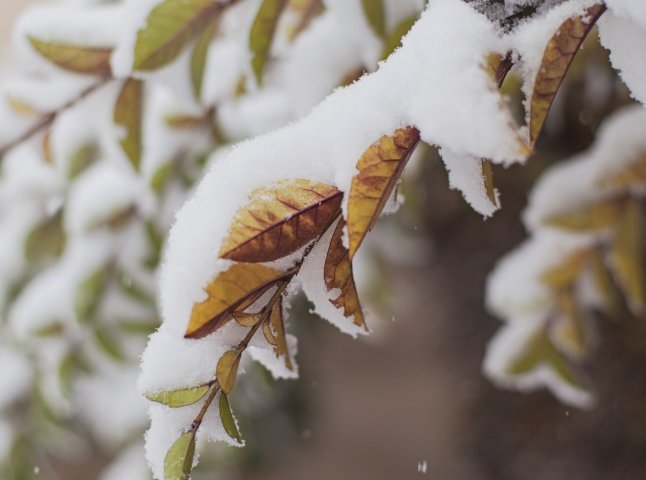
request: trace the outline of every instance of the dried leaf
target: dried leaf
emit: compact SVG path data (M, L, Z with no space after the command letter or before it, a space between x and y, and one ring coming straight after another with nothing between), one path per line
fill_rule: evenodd
M219 412L222 423L225 430L228 435L239 443L242 443L242 439L238 430L238 428L230 407L226 393L221 393L219 403Z
M191 83L194 95L197 100L200 101L208 51L212 40L217 28L217 21L213 20L206 27L199 36L191 54L190 67L190 73Z
M576 210L552 216L543 221L547 225L575 232L583 232L606 229L613 225L621 211L623 203L614 199L613 199L585 206Z
M597 4L590 7L581 15L570 18L565 21L547 44L535 81L530 106L529 121L530 145L534 145L541 130L553 101L575 55L593 26L606 8L603 4Z
M287 4L287 0L263 0L250 30L249 48L253 55L252 62L252 67L258 84L262 84L265 64L272 44L278 22L282 12Z
M276 337L276 335L272 329L271 325L268 323L264 323L262 326L262 330L265 337L265 338L269 344L275 347L279 346L278 345L278 341Z
M175 441L166 454L164 462L164 480L189 480L193 466L196 441L196 433L194 429L183 434Z
M29 41L32 47L41 55L54 64L61 68L75 73L92 75L107 76L111 75L110 59L112 52L112 48L93 47L83 46L57 42L49 42L30 36Z
M142 152L142 127L143 105L143 81L131 78L125 81L117 98L114 110L113 117L114 123L125 130L125 136L120 140L120 144L124 152L135 170L139 172Z
M387 36L385 40L381 58L385 59L393 53L401 44L402 38L408 33L419 17L419 15L412 15L400 21L400 23L396 25L395 29Z
M635 314L640 314L646 304L646 289L642 249L643 225L642 212L640 206L636 200L630 200L626 205L618 220L614 238L610 247L609 257L611 265L618 283L625 295L631 308Z
M482 179L487 197L491 204L496 207L500 207L498 200L494 183L493 174L493 168L491 160L481 160L482 175Z
M504 56L496 52L492 52L487 57L485 67L490 77L495 83L498 88L500 89L506 77L513 65L510 55Z
M286 337L284 323L282 299L274 305L271 314L269 324L275 341L274 346L274 351L277 357L283 356L286 369L293 370L293 366L289 352ZM266 332L264 336L268 336Z
M333 186L297 179L281 181L269 188L260 189L253 192L248 205L237 212L229 234L224 242L219 255L223 258L244 262L266 262L276 260L294 252L307 244L323 233L335 217L340 213L342 193Z
M366 327L364 318L353 276L353 271L348 249L343 244L343 232L345 225L344 221L340 220L331 239L324 266L324 279L328 291L336 290L340 290L339 296L330 302L338 308L343 310L345 317L353 317L355 325L362 327Z
M216 376L221 389L224 393L229 394L233 389L235 385L237 377L238 369L241 357L241 353L237 350L229 350L222 355L218 361L216 368Z
M357 164L358 173L354 177L352 181L348 206L348 227L350 243L349 254L353 257L368 231L372 229L394 189L403 169L419 141L419 131L412 127L398 129L392 136L385 136L366 150Z
M201 338L215 331L233 318L233 312L242 311L250 305L269 289L285 278L287 273L258 264L239 263L233 265L227 270L218 275L205 289L208 296L206 300L193 306L189 323L185 336L187 338Z
M244 327L252 327L258 323L261 320L262 316L260 313L252 313L238 312L234 312L233 315L234 320L240 325Z
M213 0L164 0L149 12L146 26L138 32L134 52L133 70L148 71L155 70L166 65L176 59L184 48L194 36L199 35L221 12L225 5Z
M562 351L577 360L581 360L586 354L586 346L582 312L578 306L572 290L564 290L559 293L558 298L558 308L559 312L550 328L550 337L553 343Z
M625 190L635 187L643 187L646 183L646 154L642 154L635 162L631 162L628 166L603 178L599 182L599 186L607 188L613 188Z
M203 398L208 392L211 387L210 383L206 385L197 386L197 387L146 394L145 397L151 401L163 404L173 408L178 408L194 404Z
M553 289L559 289L570 288L574 282L578 279L582 271L589 261L592 255L591 250L580 250L574 252L566 258L558 265L543 272L540 277L540 281L547 286Z
M79 286L75 296L75 311L78 321L85 323L89 322L93 317L98 307L107 283L108 277L107 270L103 267L99 267L91 273L83 280Z
M385 17L385 9L383 0L361 0L364 14L368 23L376 35L382 38L384 38L386 34Z

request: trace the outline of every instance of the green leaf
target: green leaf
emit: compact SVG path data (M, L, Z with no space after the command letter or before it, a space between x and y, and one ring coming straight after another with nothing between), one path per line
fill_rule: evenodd
M361 0L364 14L370 26L378 37L384 38L386 33L385 20L385 9L383 0Z
M110 59L112 52L111 48L92 47L75 45L57 42L48 42L31 36L28 38L32 47L41 55L54 64L63 69L81 74L107 76L111 75Z
M192 470L195 451L195 446L196 442L195 431L192 430L179 437L170 448L166 455L164 463L164 480L189 480Z
M96 330L94 333L94 338L97 345L105 354L113 360L120 363L125 362L127 359L114 338L110 335L106 329L101 328Z
M63 226L62 217L62 212L59 212L53 216L44 220L33 228L26 237L24 249L25 257L30 264L41 264L49 260L58 258L63 252L66 242L66 235Z
M194 36L200 34L224 8L221 3L213 0L165 0L154 8L148 16L146 26L138 32L135 44L133 70L150 71L155 70L168 64L178 57L181 52Z
M198 38L192 52L190 64L190 74L193 91L195 98L199 102L201 98L202 87L207 56L209 48L217 27L217 22L211 21Z
M173 408L178 408L194 404L203 398L212 386L208 384L191 388L177 390L146 394L145 397L154 402L161 403Z
M393 53L401 44L401 39L405 36L415 23L419 17L418 15L413 15L402 20L386 38L384 44L381 60L385 59Z
M152 295L134 281L134 280L131 276L124 272L120 272L117 277L117 281L120 288L128 297L143 304L153 307L155 306L155 300Z
M139 80L130 78L124 82L116 101L113 116L114 123L125 130L126 135L120 142L121 147L135 170L139 172L142 152L142 127L143 105L143 82Z
M235 386L240 359L240 353L236 350L231 350L224 353L218 361L216 368L216 376L222 391L226 394L230 393Z
M219 406L219 411L221 420L224 428L226 432L231 438L235 439L239 443L243 443L239 432L228 401L227 395L223 392L220 395Z
M122 318L117 321L117 327L124 332L134 335L139 335L148 336L154 332L158 328L160 323L158 319L149 319L145 320L139 319L128 319Z
M83 323L87 323L94 317L107 283L107 278L106 269L102 266L94 271L82 281L76 293L75 300L75 312L78 320Z
M175 168L174 162L170 161L159 166L153 175L150 181L151 188L157 195L161 195L166 187L170 178L171 174Z
M263 0L253 23L250 33L249 46L250 50L253 55L252 62L252 67L258 84L262 84L265 64L271 47L276 28L281 14L287 4L287 0Z
M71 156L68 163L68 170L67 174L69 180L73 180L98 159L99 154L99 150L94 143L88 143L78 148Z

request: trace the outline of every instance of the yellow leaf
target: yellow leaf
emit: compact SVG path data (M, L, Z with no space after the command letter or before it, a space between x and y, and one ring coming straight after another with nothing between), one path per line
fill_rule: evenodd
M256 300L269 289L285 278L286 273L260 264L239 263L233 265L226 271L221 273L205 288L208 298L204 301L193 306L189 323L185 336L187 338L201 338L215 331L232 319L234 312L243 310Z
M27 117L36 117L43 114L40 110L23 100L13 96L7 96L7 103L12 110L22 116Z
M623 309L623 302L617 287L607 266L604 258L601 252L596 252L593 257L592 270L593 281L598 291L602 295L605 309L607 313L615 317L619 315Z
M250 50L253 55L252 62L253 69L257 82L261 85L264 72L264 68L273 40L278 22L281 14L287 4L287 0L263 0L252 25L250 33L249 46Z
M339 296L334 300L330 300L333 305L343 310L345 317L353 317L355 325L362 327L366 327L364 318L353 276L353 271L348 249L343 244L342 238L345 225L344 221L340 220L331 239L324 266L324 279L328 291L337 289L340 290Z
M261 320L262 316L260 313L252 313L238 312L234 312L233 315L234 320L240 325L244 327L252 327L258 323Z
M115 124L125 130L126 135L120 142L121 147L135 170L139 172L142 150L142 131L143 101L143 81L130 78L125 81L116 101L113 116Z
M133 70L148 71L155 70L164 66L176 59L184 48L194 36L199 35L222 11L228 4L210 0L164 0L152 9L147 19L147 25L138 31L134 51L134 57Z
M587 35L606 8L603 4L597 4L590 7L581 15L567 19L560 27L547 44L535 81L530 105L529 122L530 145L534 145L541 130L553 101L574 57Z
M602 178L599 182L600 187L615 188L625 190L637 186L643 187L646 183L646 154L642 154L637 161L631 163L625 168L617 172L613 172L609 176Z
M592 252L588 250L580 250L574 252L566 258L558 265L543 272L540 277L541 282L553 289L562 289L571 287L573 283L577 280L583 269L591 258Z
M618 220L614 237L610 247L610 263L618 283L625 295L631 308L635 314L640 314L643 310L646 303L646 286L645 282L642 249L643 226L642 211L636 200L631 200L626 205L624 210Z
M224 393L229 394L233 389L235 385L241 356L239 350L229 350L223 354L218 361L216 368L216 376L221 389Z
M550 336L553 342L564 352L574 359L580 360L585 356L586 348L585 336L582 313L571 290L563 290L558 295L558 314L555 318L550 330Z
M191 84L195 98L199 101L201 99L202 87L208 51L217 27L217 21L211 21L199 36L191 54L190 69Z
M211 386L212 385L207 384L191 388L179 389L180 390L167 391L145 394L146 398L154 402L160 403L174 408L178 408L194 404L203 398L208 392Z
M224 242L219 255L223 258L244 262L266 262L276 260L294 252L310 242L323 233L335 217L340 213L342 193L334 187L323 184L298 179L282 181L271 187L252 191L249 204L237 212L229 234Z
M30 35L29 41L33 48L41 55L51 62L61 68L75 73L93 75L107 76L111 74L110 59L112 52L112 48L93 47L74 45L65 43L44 41Z
M364 14L368 23L376 35L383 38L386 34L385 17L385 9L383 0L361 0Z
M585 206L576 210L548 217L544 222L548 225L570 231L579 232L583 232L606 229L613 225L621 211L623 202L613 199Z
M348 227L350 243L349 254L353 257L368 231L372 229L394 189L403 169L419 141L419 131L412 127L398 129L392 136L385 136L366 150L357 164L358 173L354 177L352 181L348 206Z

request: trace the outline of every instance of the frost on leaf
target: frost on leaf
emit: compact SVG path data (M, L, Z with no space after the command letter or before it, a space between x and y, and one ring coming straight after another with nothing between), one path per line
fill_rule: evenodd
M414 150L420 138L419 131L412 127L400 128L392 135L383 137L369 148L362 156L357 165L358 172L352 180L349 197L347 221L350 242L349 253L350 259L354 256L368 231L372 229L394 189L407 162Z
M345 226L345 222L340 220L332 236L324 265L324 277L326 286L328 291L339 290L340 292L337 298L329 301L338 308L343 310L344 316L354 318L355 325L362 327L366 327L365 321L354 280L352 265L348 249L344 246L342 237Z
M227 270L218 275L205 289L208 296L206 300L193 306L188 327L185 334L185 338L201 338L215 331L233 318L234 312L243 310L249 306L270 288L286 277L286 273L263 265L246 263L239 263L233 265Z
M142 128L143 104L143 82L136 79L127 79L123 84L115 104L114 113L114 121L117 126L122 127L125 131L125 135L120 142L121 147L135 170L139 170L142 152Z
M530 145L534 145L542 128L550 108L558 90L576 54L587 35L606 8L603 4L597 4L588 8L582 15L573 17L566 20L547 44L535 81L530 105L529 122Z
M212 0L165 0L154 8L148 16L146 26L138 32L134 52L133 70L146 71L155 70L166 65L176 59L184 48L194 36L199 35L223 9L223 4Z
M196 441L196 432L192 430L179 437L167 452L164 463L164 480L189 480L193 465Z
M287 0L263 0L258 11L250 31L249 47L253 57L251 62L254 74L258 83L262 84L266 60L269 54L273 39L280 16L287 4Z
M75 73L102 76L107 76L111 74L110 59L113 50L109 48L94 47L75 45L64 43L46 41L30 36L29 41L32 47L41 55L54 64L61 68Z
M244 262L266 262L276 260L296 251L318 237L340 213L342 193L333 186L297 179L282 181L271 187L257 190L252 192L249 204L237 212L229 234L224 241L220 254L222 258Z
M170 391L164 391L145 395L149 400L166 405L173 408L178 408L194 404L203 398L208 392L211 386L207 384L195 387Z

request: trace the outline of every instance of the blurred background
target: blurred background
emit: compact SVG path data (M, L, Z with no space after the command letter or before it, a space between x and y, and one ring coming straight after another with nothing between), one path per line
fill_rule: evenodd
M439 159L430 148L402 188L408 202L398 213L379 224L372 237L386 239L373 244L367 303L377 318L370 319L375 334L369 339L354 341L309 313L305 299L297 305L292 324L299 339L300 379L294 382L273 382L258 369L251 389L259 396L270 391L271 402L244 400L245 388L232 395L247 413L240 416L241 431L248 444L247 449L219 454L201 465L202 478L216 478L211 469L225 467L227 477L252 480L341 479L368 478L378 480L425 478L465 480L586 480L646 478L646 329L643 323L614 324L598 319L603 341L587 367L598 394L598 405L586 412L562 405L547 392L520 394L496 389L483 376L480 369L486 346L500 322L485 312L483 294L487 275L498 259L526 237L519 217L532 184L546 167L588 147L602 118L629 100L627 92L608 67L604 51L593 40L579 59L559 97L545 134L530 165L496 170L495 178L504 208L486 222L466 205L459 193L448 190L446 173ZM96 472L109 461L106 453L97 448L91 457L54 461L46 478L72 480L98 478ZM585 105L582 94L586 61L612 75L613 91L599 104ZM0 0L0 51L5 60L10 54L8 43L15 14L32 2L28 0ZM36 464L32 478L44 478Z

